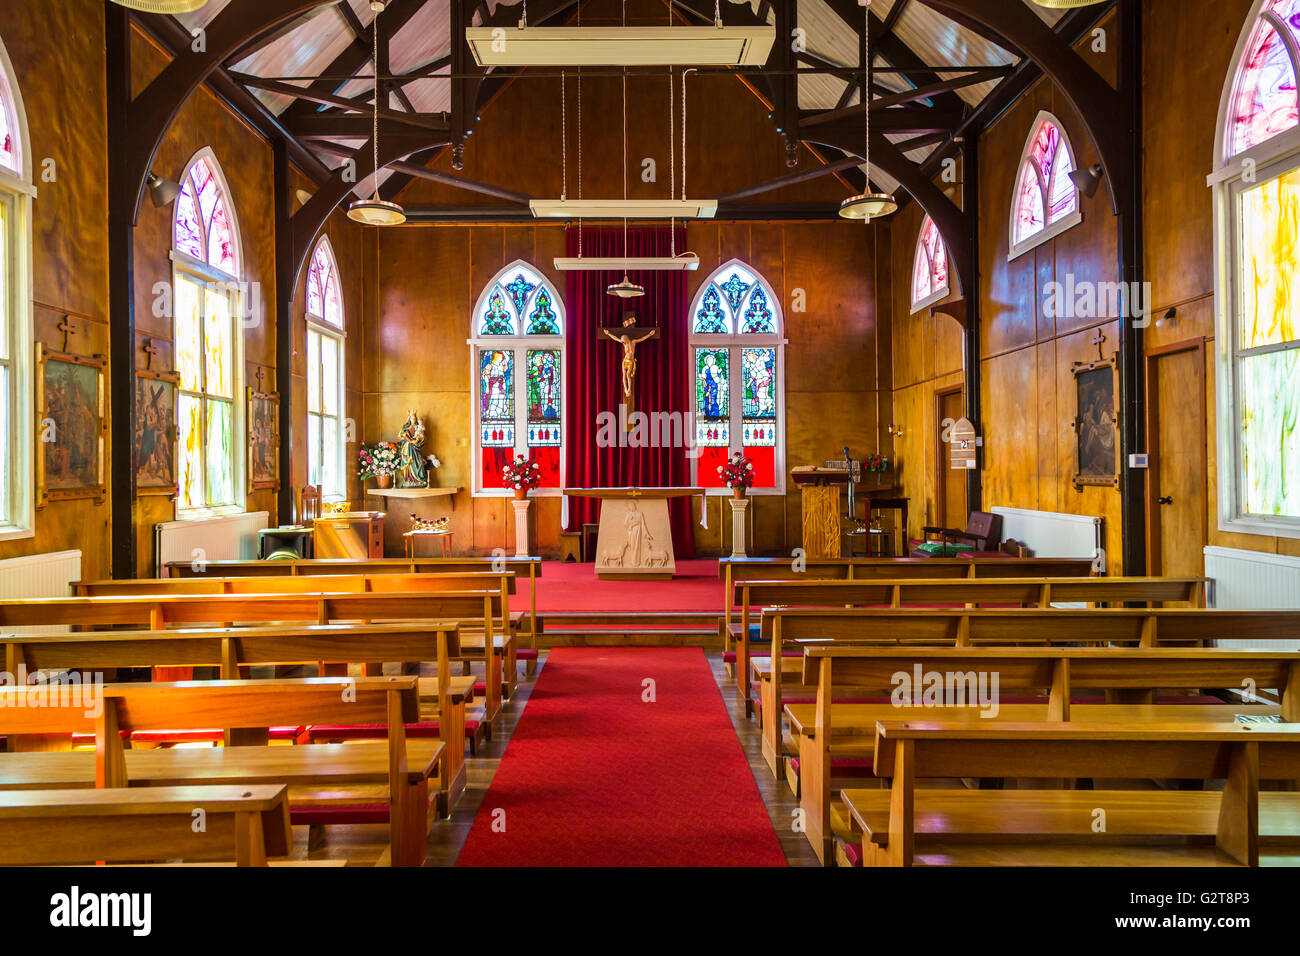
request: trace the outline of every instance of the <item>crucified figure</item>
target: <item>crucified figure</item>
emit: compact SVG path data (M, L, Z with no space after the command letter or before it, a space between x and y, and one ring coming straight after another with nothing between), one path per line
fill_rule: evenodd
M630 405L633 393L633 388L637 365L635 354L637 345L657 335L657 329L652 329L635 338L631 335L631 328L635 326L636 320L635 316L628 315L623 321L622 326L626 330L622 335L605 328L600 329L601 333L613 341L621 343L623 347L622 370L622 386L624 402Z

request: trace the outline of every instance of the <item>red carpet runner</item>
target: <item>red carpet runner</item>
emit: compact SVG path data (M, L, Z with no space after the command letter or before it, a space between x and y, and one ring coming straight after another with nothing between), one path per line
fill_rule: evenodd
M594 648L555 648L543 668L458 859L459 866L594 866L785 865L785 858L703 652L698 648ZM653 678L656 702L643 702L643 680Z

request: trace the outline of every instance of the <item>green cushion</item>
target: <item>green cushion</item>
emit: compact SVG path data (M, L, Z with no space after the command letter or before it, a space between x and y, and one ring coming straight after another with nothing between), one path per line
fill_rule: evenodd
M916 549L930 556L939 557L953 557L975 550L973 545L961 543L946 543L935 541L929 541L918 545Z

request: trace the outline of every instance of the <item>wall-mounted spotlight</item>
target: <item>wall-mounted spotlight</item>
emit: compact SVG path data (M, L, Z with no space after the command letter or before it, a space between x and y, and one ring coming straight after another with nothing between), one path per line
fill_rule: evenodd
M1177 307L1170 307L1156 323L1157 326L1163 326L1174 321L1177 316Z
M893 423L890 423L887 427L887 432L892 436L901 438L903 435L903 430L901 426Z
M152 202L156 207L160 208L170 205L181 192L181 186L176 182L164 179L150 171L146 180Z
M1091 198L1096 194L1104 174L1103 168L1099 163L1085 169L1072 170L1068 175L1071 180L1085 197Z

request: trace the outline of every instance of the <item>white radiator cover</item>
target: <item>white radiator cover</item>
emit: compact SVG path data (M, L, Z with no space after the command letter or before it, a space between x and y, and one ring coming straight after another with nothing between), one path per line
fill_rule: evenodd
M1221 547L1205 547L1204 552L1206 576L1213 580L1207 602L1212 607L1239 609L1300 609L1300 558L1268 553ZM1273 642L1265 645L1242 640L1224 640L1216 642L1219 646L1232 647L1300 650L1300 639L1289 642Z
M1003 517L1002 539L1015 539L1028 547L1035 557L1060 558L1085 558L1096 561L1097 572L1104 572L1106 567L1103 545L1103 519L1099 517L1000 507L992 507L990 511Z
M166 522L155 525L155 576L162 576L162 570L170 561L185 561L249 560L257 557L258 531L269 527L269 512L260 511L201 519Z
M81 579L82 552L78 549L24 556L0 560L0 599L66 597L72 595L71 584ZM5 632L25 635L67 633L68 627L63 625L49 625L7 628Z

